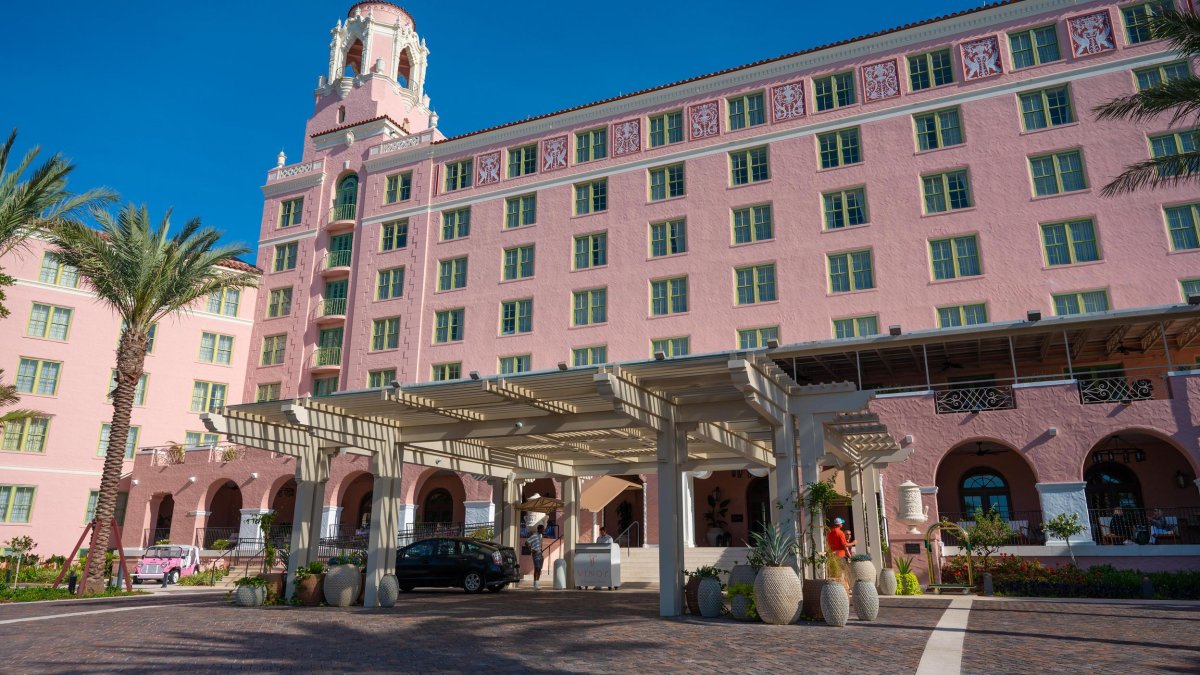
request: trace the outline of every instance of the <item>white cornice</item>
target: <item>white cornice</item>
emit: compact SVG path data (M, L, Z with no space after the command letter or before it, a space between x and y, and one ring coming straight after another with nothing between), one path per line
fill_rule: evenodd
M318 134L313 137L313 147L318 150L326 149L346 142L347 138L354 142L359 142L377 136L399 137L406 133L388 118L376 119L329 131Z
M322 184L324 179L324 173L318 171L317 173L301 175L296 177L266 184L261 187L264 197L269 198L282 194L306 189L317 186Z
M20 466L0 465L0 471L13 471L37 473L59 474L89 476L98 476L102 475L102 471L96 471L65 469L39 467L33 466Z
M258 248L297 241L309 238L315 238L319 232L315 229L299 231L259 240Z

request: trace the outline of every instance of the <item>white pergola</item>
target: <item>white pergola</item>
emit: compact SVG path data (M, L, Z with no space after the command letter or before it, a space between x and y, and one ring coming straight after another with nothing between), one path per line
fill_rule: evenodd
M799 386L763 353L731 352L707 355L422 384L340 393L326 397L236 405L203 417L207 427L235 443L297 457L297 497L289 569L289 596L296 568L315 558L330 457L340 451L370 456L374 481L365 606L376 606L379 581L395 563L403 465L434 466L486 477L493 487L502 544L516 547L518 490L523 480L552 476L563 483L564 541L568 586L574 586L572 555L579 533L578 507L581 478L603 475L658 473L660 613L667 617L681 613L683 549L692 506L684 472L760 468L769 470L774 521L791 534L797 534L797 513L791 507L804 484L818 480L821 464L850 467L856 521L864 525L871 554L878 557L880 536L873 489L882 463L906 456L875 416L863 412L871 395L848 383Z

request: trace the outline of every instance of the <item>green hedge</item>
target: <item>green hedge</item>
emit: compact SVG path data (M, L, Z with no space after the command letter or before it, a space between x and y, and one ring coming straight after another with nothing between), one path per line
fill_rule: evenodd
M1047 567L1037 560L1030 560L1010 555L1000 555L991 557L985 570L983 560L973 560L974 581L980 585L983 571L991 572L993 579L993 586L997 595L1032 597L1060 597L1138 599L1143 598L1142 583L1143 577L1148 577L1153 586L1154 599L1185 600L1200 600L1200 571L1150 572L1115 568L1111 565L1097 565L1084 569L1069 565ZM944 583L966 583L966 557L956 556L946 562L942 570L942 578Z

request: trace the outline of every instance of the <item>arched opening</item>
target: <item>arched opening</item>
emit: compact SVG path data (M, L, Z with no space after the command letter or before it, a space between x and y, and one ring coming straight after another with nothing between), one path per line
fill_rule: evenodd
M171 535L171 528L173 519L174 499L171 494L164 494L151 501L152 516L151 520L152 525L145 537L144 545L148 546L165 539L169 540Z
M978 512L994 509L1013 531L1012 545L1034 545L1043 543L1041 504L1036 487L1037 479L1032 468L1023 455L1010 446L993 440L975 440L960 444L945 455L939 465L936 478L939 517L969 529L974 525ZM944 534L944 542L953 546L959 543L950 534Z
M346 220L353 219L355 215L359 182L359 178L355 173L346 176L339 181L335 197L335 220Z
M398 61L396 78L400 85L407 88L411 77L412 60L408 49L406 48L401 51Z
M1116 463L1104 462L1091 467L1085 474L1087 500L1089 509L1098 512L1106 512L1116 508L1131 509L1143 509L1141 485L1133 471L1126 467Z
M342 491L340 502L342 509L340 517L340 535L347 536L357 534L366 534L370 528L373 493L373 477L369 474L363 473L354 478Z
M641 489L628 489L620 494L605 506L602 512L601 522L622 547L641 547L645 542L645 521L643 496L645 487ZM617 477L644 486L643 478L638 475L623 475Z
M208 517L208 524L210 528L232 528L235 535L241 523L242 496L239 486L233 480L225 480L215 491L210 499L208 509L210 513Z
M972 514L978 511L987 512L994 510L1004 518L1008 518L1012 512L1010 491L1006 481L999 472L989 467L978 467L968 471L962 478L959 488L961 512L965 514Z
M343 72L343 77L354 77L363 73L362 61L363 57L363 45L361 41L356 39L355 41L346 52L345 61Z
M343 106L339 106L337 116L337 122L340 124L345 122L346 118L346 108L343 104Z
M454 501L449 491L443 488L433 489L426 497L422 505L422 512L425 523L436 524L449 524L453 522L454 514Z
M274 512L276 517L275 521L276 527L289 525L293 522L297 487L293 477L278 488L273 496L270 507Z
M769 482L766 477L759 477L751 480L746 489L747 519L747 528L749 533L764 531L771 523L771 504Z
M429 473L417 486L414 502L416 509L414 526L432 532L438 531L441 526L464 523L466 508L464 502L467 498L464 484L461 476L453 471L441 469Z
M522 529L521 536L528 536L530 527L534 527L540 522L546 526L546 536L557 537L560 512L545 514L545 520L540 519L542 514L533 514L522 512L520 518ZM539 478L523 486L521 493L523 502L536 496L559 499L558 488L554 481L549 478Z

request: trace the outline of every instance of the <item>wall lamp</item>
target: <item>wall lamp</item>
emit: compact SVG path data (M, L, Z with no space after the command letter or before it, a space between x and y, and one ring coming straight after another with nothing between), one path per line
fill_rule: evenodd
M666 356L665 352L661 351L655 351L653 354L654 359L657 361L661 361L665 360Z
M778 339L771 338L766 341L767 347L771 349L777 349L780 345Z
M1035 322L1041 320L1042 315L1040 310L1027 310L1027 321L1031 322Z
M480 378L480 373L477 371L470 371L469 374L470 379L475 380L479 380Z
M1200 305L1200 294L1188 295L1187 302L1190 305Z
M902 328L900 324L889 325L889 335L894 336L900 336L902 333Z
M558 362L557 366L560 371L567 371L568 367L567 363L564 361L562 362Z

